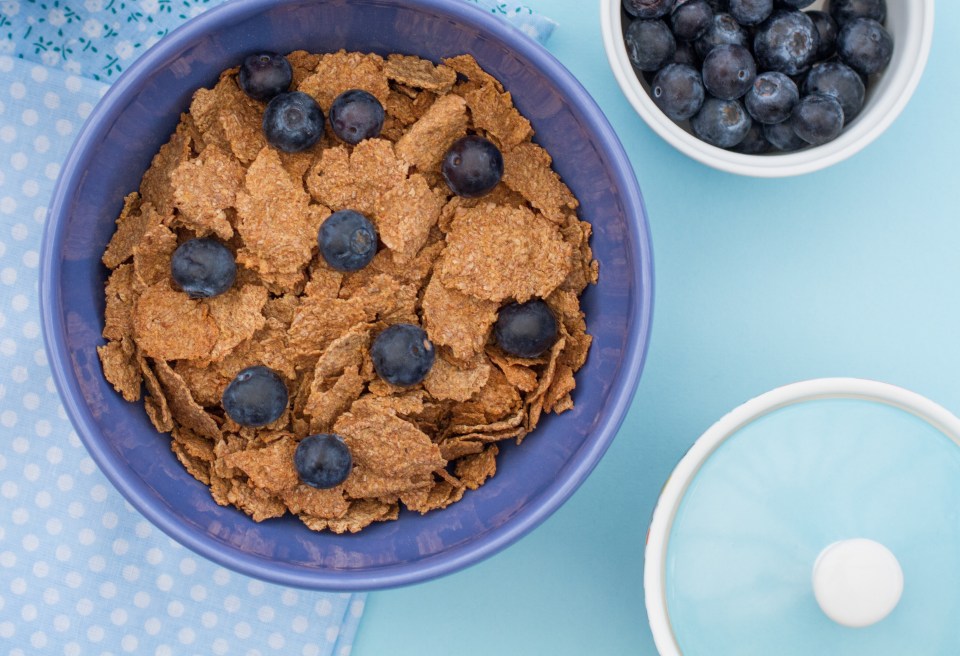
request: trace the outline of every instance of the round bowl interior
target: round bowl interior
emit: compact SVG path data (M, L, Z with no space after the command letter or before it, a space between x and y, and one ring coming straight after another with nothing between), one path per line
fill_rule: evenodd
M696 138L685 125L678 125L661 112L649 95L649 85L633 71L622 36L629 18L621 9L621 0L600 0L603 38L609 62L621 89L638 114L660 136L683 153L709 166L732 173L757 177L785 177L812 172L835 164L857 153L880 135L896 118L906 105L920 80L929 54L933 34L934 0L888 0L886 27L894 39L894 55L889 67L871 83L862 112L848 125L837 139L821 146L793 153L754 155L741 154L715 147ZM818 0L809 9L822 8L825 0Z
M95 108L64 165L50 208L41 266L41 302L49 359L66 409L92 456L115 486L149 519L184 545L225 566L276 583L307 588L360 590L412 583L460 569L503 548L541 522L572 494L601 458L622 421L639 378L649 334L652 302L652 262L645 213L633 170L608 122L584 89L539 45L480 9L447 0L290 0L238 0L208 11L165 38L130 67ZM582 203L582 216L594 224L593 248L600 263L600 283L586 292L582 302L594 342L588 362L577 376L576 408L562 416L548 416L520 448L504 444L496 477L449 508L422 516L404 511L398 521L372 525L356 535L315 534L291 516L258 524L236 509L217 506L206 487L187 473L147 419L142 404L125 403L103 377L96 351L103 325L105 268L99 262L125 195L136 188L153 155L169 137L196 88L213 85L221 71L236 64L246 52L258 50L330 52L340 49L414 54L433 59L469 52L513 93L517 108L533 122L538 142L554 156L556 168Z

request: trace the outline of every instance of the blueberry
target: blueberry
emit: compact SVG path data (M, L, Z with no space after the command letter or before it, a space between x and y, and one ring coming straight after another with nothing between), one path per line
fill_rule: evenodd
M494 329L494 337L499 347L508 354L523 358L535 358L542 354L554 344L557 338L558 328L556 318L547 304L538 298L524 303L511 303L501 308Z
M764 124L762 128L764 136L773 147L783 152L792 152L807 147L809 144L799 137L794 131L791 122L789 120L774 124Z
M656 74L651 85L651 93L654 103L670 118L676 121L682 121L688 119L698 112L705 98L705 93L700 74L692 66L681 64L669 64Z
M627 13L636 18L648 19L651 18L659 18L670 13L675 3L675 0L622 0L622 4Z
M377 252L378 234L374 225L361 213L349 209L335 212L324 221L318 232L318 244L322 255L327 264L338 271L350 272L359 270L368 265Z
M676 50L676 40L666 23L661 20L644 20L638 19L630 23L625 34L625 42L630 60L634 67L641 71L656 71L672 60Z
M281 55L271 52L248 55L241 64L238 79L241 89L250 97L259 101L268 101L277 95L288 90L292 81L292 69L287 59Z
M415 385L423 380L429 372L435 359L435 351L425 332L418 326L410 324L394 324L384 330L374 339L371 349L371 354L375 370L380 377L389 384L404 387Z
M497 146L485 138L475 135L469 135L459 139L448 149L442 161L441 172L448 186L454 194L462 197L474 198L482 196L494 189L503 176L503 157Z
M692 41L703 35L713 19L714 11L706 0L690 0L675 7L670 16L670 23L674 34L677 39L685 41Z
M752 118L762 123L772 124L781 122L788 119L800 97L799 91L796 84L788 76L778 72L767 72L758 75L745 98L745 105Z
M885 21L887 13L886 0L829 0L829 13L841 28L846 23L856 18L869 18L881 23Z
M238 424L249 427L259 427L272 423L282 416L288 405L288 392L280 376L269 367L257 365L241 370L225 389L222 398L222 405L227 415Z
M808 11L807 13L813 22L819 34L819 45L817 53L817 60L822 61L827 59L833 55L836 51L836 43L839 29L836 22L830 15L825 12L819 11Z
M817 0L778 0L779 4L785 7L793 9L800 9L804 8L813 4Z
M681 41L677 43L677 49L673 58L672 63L687 65L699 70L701 63L701 59L697 53L692 42Z
M351 473L353 464L351 452L341 436L334 434L317 434L308 436L298 443L294 456L294 462L299 477L302 482L315 488L324 489L332 488L344 482Z
M208 238L188 240L177 247L171 259L171 274L175 283L192 298L208 298L224 293L233 285L236 275L235 257L228 248L218 241Z
M748 26L760 24L772 14L774 8L774 4L773 0L730 0L729 5L729 14L742 25Z
M807 75L803 85L803 94L824 94L834 96L840 103L843 109L845 125L850 123L859 113L863 107L865 96L865 85L860 75L852 69L841 62L834 60L816 64Z
M740 143L746 136L752 124L752 120L739 100L725 100L709 97L705 101L701 109L691 120L691 126L695 135L702 140L710 144L723 148L730 148Z
M754 155L767 153L771 150L772 146L763 133L763 128L762 124L758 122L754 122L742 141L730 149L734 151L745 154Z
M812 20L807 14L797 11L782 10L775 13L760 26L754 38L754 52L761 70L770 70L782 72L791 75L796 75L805 71L814 63L819 45L819 33Z
M748 50L743 46L728 44L714 47L704 60L702 70L703 84L707 91L715 97L726 100L730 100L742 97L750 88L756 76L756 63Z
M724 44L747 46L749 41L747 32L733 17L726 13L717 13L702 36L696 40L695 45L698 55L703 58L716 46Z
M349 144L354 145L365 139L374 138L380 135L385 118L384 108L377 98L368 92L357 89L352 89L344 92L335 98L330 109L330 121L333 132L340 139Z
M320 107L312 97L302 92L296 91L278 94L267 105L263 118L263 132L269 144L283 152L299 152L311 147L322 137L324 129L324 115Z
M852 68L858 72L868 76L881 71L886 68L892 58L893 48L893 41L891 36L880 23L875 20L867 18L856 18L849 21L842 26L837 41L837 48L841 59Z
M844 119L842 108L838 100L832 96L821 94L814 94L803 97L795 108L790 120L794 132L802 139L812 145L820 145L831 141L837 137L842 130Z

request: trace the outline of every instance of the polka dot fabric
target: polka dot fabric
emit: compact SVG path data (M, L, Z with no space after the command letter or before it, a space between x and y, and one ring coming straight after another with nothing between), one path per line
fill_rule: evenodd
M0 656L55 655L239 655L346 656L364 608L365 595L313 593L271 585L222 569L180 546L151 525L114 490L85 451L62 408L48 368L41 335L37 293L39 250L47 203L62 162L78 130L106 87L98 82L0 54Z

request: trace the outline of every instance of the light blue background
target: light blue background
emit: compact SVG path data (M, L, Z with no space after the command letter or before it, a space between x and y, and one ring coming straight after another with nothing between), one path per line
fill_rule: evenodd
M526 0L528 4L559 22L548 46L597 99L618 132L635 166L650 216L657 275L654 330L647 364L634 405L616 441L591 477L562 509L526 538L500 554L464 572L419 586L371 594L355 643L354 655L602 655L655 654L642 602L642 553L648 521L658 492L673 466L697 437L724 413L751 397L788 382L823 376L862 376L906 386L960 413L960 178L958 174L960 85L960 2L939 1L932 55L919 89L897 122L864 152L828 170L789 180L757 180L727 175L705 167L673 150L640 121L617 87L604 55L596 1Z

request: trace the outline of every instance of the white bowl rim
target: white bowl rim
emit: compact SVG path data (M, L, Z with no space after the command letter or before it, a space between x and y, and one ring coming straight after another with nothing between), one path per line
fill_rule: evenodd
M813 172L836 164L854 155L878 138L893 122L905 108L919 83L929 57L933 36L935 0L906 0L917 19L911 29L909 42L897 45L901 50L898 56L911 58L898 68L909 72L901 76L876 105L858 116L856 121L835 140L821 146L787 154L750 155L724 150L701 141L681 128L659 110L640 83L631 65L622 39L621 0L600 0L600 18L603 41L609 64L622 91L635 110L658 135L687 156L716 169L744 176L767 178L789 177Z
M651 631L660 656L683 656L669 618L666 595L666 561L670 534L676 515L690 485L704 464L724 441L758 419L784 407L808 401L828 399L856 399L882 403L912 414L925 421L960 445L960 419L944 407L917 393L892 384L866 379L837 377L815 379L788 384L765 393L742 404L716 422L698 439L677 465L664 486L656 505L647 536L644 571L644 596Z

